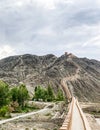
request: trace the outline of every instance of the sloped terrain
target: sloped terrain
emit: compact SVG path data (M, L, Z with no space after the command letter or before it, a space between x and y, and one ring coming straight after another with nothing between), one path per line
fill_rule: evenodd
M49 84L51 84L55 92L61 87L60 83L61 79L65 77L68 78L67 84L70 90L73 95L78 97L80 101L86 101L99 102L100 98L100 61L92 60L90 60L86 58L79 58L71 54L66 53L60 57L56 57L55 55L50 54L43 56L39 56L27 54L18 56L14 56L10 57L0 60L0 79L7 82L8 83L12 86L21 83L27 84L26 85L31 95L33 93L34 89L37 85L42 85L45 87Z

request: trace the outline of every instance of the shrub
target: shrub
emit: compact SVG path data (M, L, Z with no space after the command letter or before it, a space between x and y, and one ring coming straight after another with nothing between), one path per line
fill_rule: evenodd
M7 113L8 111L9 113L8 108L7 106L3 106L0 110L0 115L1 117L5 117L5 116Z

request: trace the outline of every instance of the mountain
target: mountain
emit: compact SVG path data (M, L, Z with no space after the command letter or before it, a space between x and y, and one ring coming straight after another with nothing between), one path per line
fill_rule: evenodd
M61 79L65 78L64 77L68 78L67 83L68 86L72 94L77 97L81 101L87 101L96 102L100 102L100 61L87 59L88 58L79 58L72 54L66 52L65 54L60 57L56 57L55 55L51 54L50 54L43 56L39 56L27 54L23 55L15 56L13 56L0 60L0 79L6 82L12 86L15 85L19 85L17 84L22 83L26 84L27 87L31 95L33 92L34 88L38 85L42 85L45 87L49 84L51 84L55 92L57 92L58 88L61 88L61 83L60 85Z

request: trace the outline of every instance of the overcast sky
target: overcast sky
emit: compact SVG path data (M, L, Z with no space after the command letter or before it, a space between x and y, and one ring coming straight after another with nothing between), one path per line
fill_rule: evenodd
M43 55L47 54L52 53L58 56L62 55L65 52L70 52L74 54L79 57L87 57L87 58L100 60L100 0L0 0L0 59L10 55L29 54Z

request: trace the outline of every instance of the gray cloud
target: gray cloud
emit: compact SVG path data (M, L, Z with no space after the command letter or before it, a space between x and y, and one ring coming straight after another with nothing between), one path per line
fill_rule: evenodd
M48 1L42 0L1 0L0 3L0 44L2 48L0 49L3 49L6 45L10 47L13 52L9 50L9 55L16 54L18 54L29 53L42 55L48 53L53 53L57 55L60 55L66 51L71 52L83 57L83 56L91 58L95 58L100 60L98 46L94 46L93 41L89 44L86 45L88 46L82 46L87 42L91 42L91 39L95 38L95 37L100 35L100 4L99 0L85 0L87 1L81 0L61 0L54 0ZM1 55L3 54L5 56L3 52ZM99 40L98 43L96 44L99 44Z

